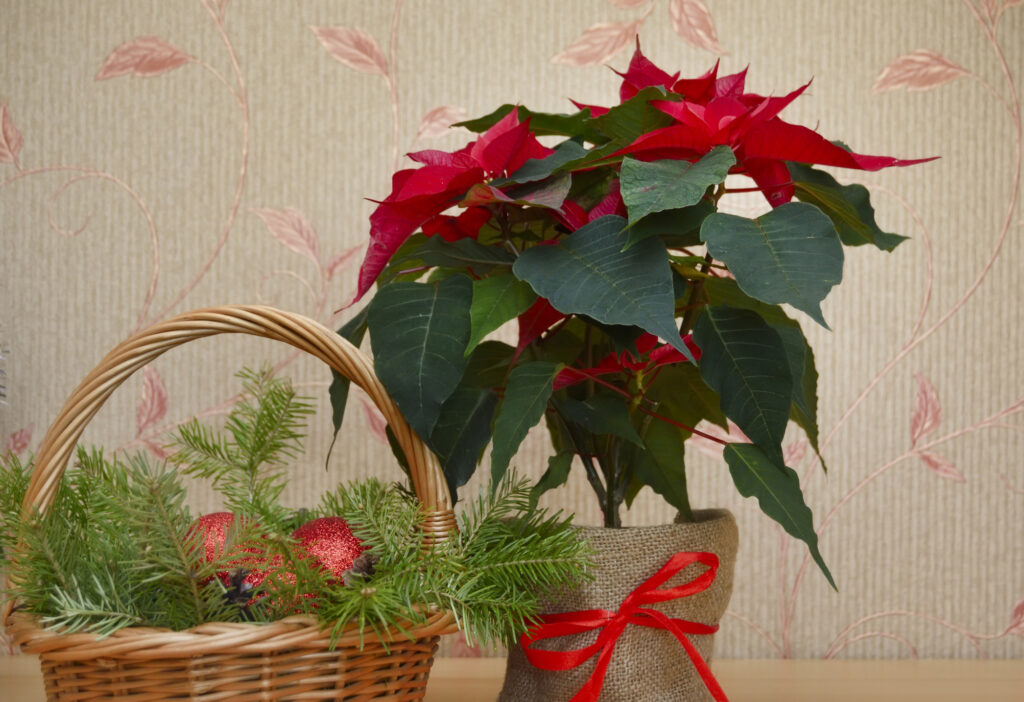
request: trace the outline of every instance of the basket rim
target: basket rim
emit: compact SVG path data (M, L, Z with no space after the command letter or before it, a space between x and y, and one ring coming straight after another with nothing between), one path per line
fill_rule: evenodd
M36 616L26 612L13 612L7 619L7 628L13 640L24 652L55 661L80 661L104 658L139 661L219 654L266 654L281 648L317 650L349 648L363 649L367 644L400 644L452 633L458 630L453 613L443 610L427 613L424 622L403 621L402 628L388 627L382 636L371 628L362 628L354 621L346 623L341 634L333 643L329 626L308 615L295 615L264 623L211 622L181 631L147 627L126 627L106 636L83 632L67 633L42 628Z

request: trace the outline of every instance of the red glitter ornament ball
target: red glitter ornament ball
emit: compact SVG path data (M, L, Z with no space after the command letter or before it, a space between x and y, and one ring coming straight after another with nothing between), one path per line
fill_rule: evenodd
M352 532L345 520L339 517L326 517L313 520L298 528L292 535L299 543L302 550L313 558L315 564L341 579L345 571L351 569L354 561L366 548Z
M231 573L241 568L247 572L242 582L251 590L260 586L266 578L272 566L262 550L251 546L231 553L225 553L227 537L235 521L235 514L228 512L218 512L201 516L189 527L189 538L197 529L201 534L202 561L209 562L226 559L231 568L216 572L217 576L226 586L231 587Z
M218 512L200 516L191 526L188 533L189 538L197 530L202 533L203 556L203 562L210 562L218 559L223 555L228 531L234 525L235 515L229 512Z

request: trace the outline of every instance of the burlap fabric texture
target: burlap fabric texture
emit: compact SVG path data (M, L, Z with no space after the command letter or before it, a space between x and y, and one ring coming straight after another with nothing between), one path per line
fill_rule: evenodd
M594 580L545 604L544 613L559 613L595 609L617 611L625 597L658 571L675 554L682 551L706 551L716 554L721 561L715 582L704 592L652 606L671 617L708 624L718 623L726 609L731 594L739 531L731 513L724 510L696 511L696 522L620 529L584 527L578 529L595 552ZM600 698L601 702L696 702L713 700L681 644L667 631L638 626L627 626L612 655ZM505 681L498 702L568 702L592 674L598 656L569 671L546 671L531 666L518 644L509 650ZM534 647L551 650L572 650L592 644L598 635L596 631L537 642ZM684 584L705 571L706 566L693 563L662 585L662 589ZM713 635L690 635L690 640L709 664L712 656Z

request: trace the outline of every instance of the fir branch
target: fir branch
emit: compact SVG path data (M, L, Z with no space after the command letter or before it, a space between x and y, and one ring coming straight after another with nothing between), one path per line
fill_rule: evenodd
M192 520L184 504L185 492L176 472L150 466L141 455L132 459L129 467L119 463L113 466L119 479L110 482L103 501L115 516L115 523L132 537L140 546L136 552L127 556L124 568L134 574L137 587L146 591L154 606L148 607L145 616L153 625L174 628L186 628L208 621L207 608L196 572L200 549L195 538L188 537L188 528Z
M66 633L83 632L93 633L102 636L107 636L124 627L143 624L144 620L135 613L132 603L119 596L119 589L112 573L106 572L106 583L101 575L93 574L89 589L76 582L69 590L59 589L53 590L50 595L53 613L41 618L42 623L51 628L59 629Z
M22 506L30 479L33 462L31 458L24 465L17 455L9 452L0 456L0 554L8 552L15 544L19 527Z
M285 473L279 463L294 458L301 450L305 416L313 412L306 398L298 397L288 380L274 378L269 367L257 372L244 369L237 374L243 381L245 399L238 403L229 415L226 424L226 435L218 433L194 420L181 427L174 440L180 449L168 460L185 467L187 474L213 480L214 487L224 495L229 511L256 517L271 529L280 531L291 518L290 512L279 505L279 498L286 484Z
M301 452L304 424L303 417L312 413L311 405L304 399L297 396L289 381L272 377L269 367L257 372L245 369L237 375L242 378L245 391L255 398L254 404L243 400L228 417L227 428L233 435L238 449L247 462L246 466L251 474L256 474L261 465L279 463L283 457L292 459Z

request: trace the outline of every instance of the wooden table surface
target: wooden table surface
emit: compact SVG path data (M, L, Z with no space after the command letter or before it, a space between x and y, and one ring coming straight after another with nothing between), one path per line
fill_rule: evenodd
M969 661L965 660L877 661L849 660L830 661L810 660L715 660L712 668L732 702L864 702L910 701L949 702L1024 702L1024 660ZM436 662L428 687L426 702L474 702L496 699L504 670L503 659L441 659ZM30 656L0 657L0 699L4 702L39 702L45 699L37 660Z

